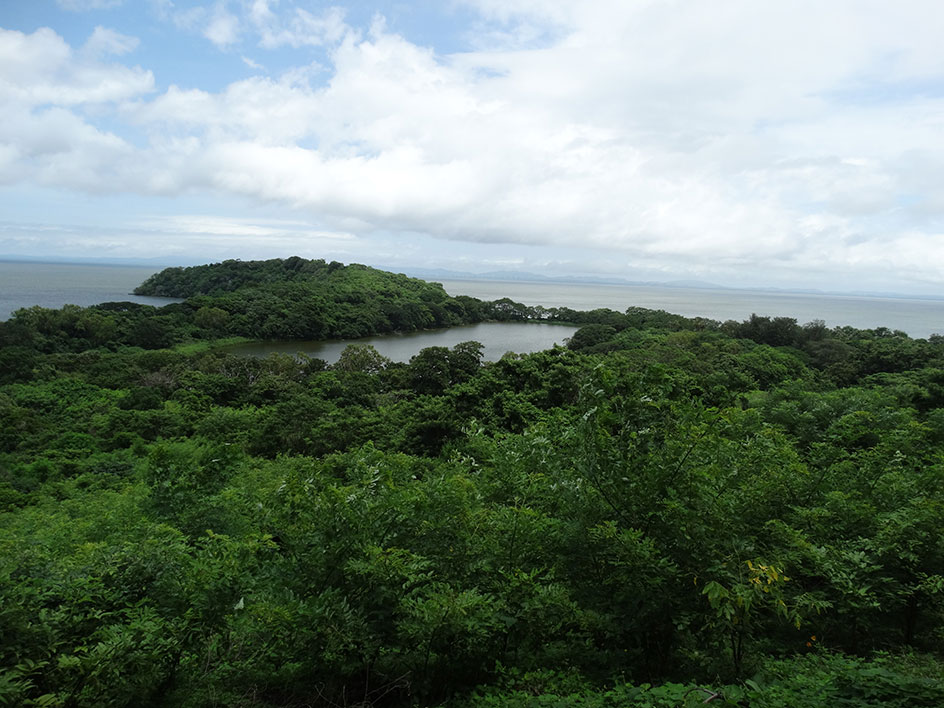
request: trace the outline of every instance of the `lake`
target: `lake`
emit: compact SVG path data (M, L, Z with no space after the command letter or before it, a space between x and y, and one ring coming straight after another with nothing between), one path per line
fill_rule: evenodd
M162 269L153 267L47 263L0 262L0 321L8 319L15 310L36 305L48 308L60 308L66 304L76 304L84 307L109 301L129 301L144 304L162 306L177 300L165 298L138 296L131 294L132 290L139 285L148 277Z
M421 349L436 346L451 347L464 341L477 341L484 345L483 356L486 361L496 361L507 352L528 353L548 349L572 336L577 328L558 324L523 322L487 322L472 325L394 335L386 335L347 340L311 341L279 341L253 342L225 347L229 353L253 356L265 356L272 353L294 354L301 353L333 363L337 361L344 348L350 344L368 344L376 348L379 353L393 361L406 362Z

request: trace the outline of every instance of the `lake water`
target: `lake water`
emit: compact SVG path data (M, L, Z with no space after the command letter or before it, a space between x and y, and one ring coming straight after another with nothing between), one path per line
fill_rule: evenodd
M127 301L160 306L176 301L172 299L132 295L131 291L160 268L132 266L91 265L8 262L0 262L0 321L8 319L16 309L37 305L48 308L59 308L66 304L75 304L83 307L110 301Z
M576 331L575 327L556 324L536 323L506 323L488 322L439 330L422 331L404 334L369 337L351 340L254 342L226 347L227 352L252 356L265 356L272 353L294 354L301 353L333 363L337 361L344 348L350 344L368 344L375 347L380 354L394 361L406 362L421 349L435 346L452 347L461 342L476 341L484 345L483 356L486 361L496 361L507 352L528 353L548 349L557 344L561 344Z

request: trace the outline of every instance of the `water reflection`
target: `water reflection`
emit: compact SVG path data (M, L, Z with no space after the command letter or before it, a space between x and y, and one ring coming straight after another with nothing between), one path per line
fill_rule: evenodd
M483 356L486 361L496 361L507 352L528 353L551 348L556 344L564 344L565 340L573 335L577 328L565 325L541 323L504 323L489 322L445 329L344 340L322 341L308 341L302 340L253 342L226 347L226 351L236 354L259 357L274 353L296 354L301 353L333 363L337 361L344 348L350 344L368 344L373 346L384 356L398 362L406 362L423 348L435 346L452 347L459 343L472 340L484 345Z

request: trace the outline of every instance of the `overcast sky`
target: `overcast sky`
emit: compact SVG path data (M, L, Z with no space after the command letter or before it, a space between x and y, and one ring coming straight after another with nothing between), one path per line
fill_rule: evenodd
M390 266L612 275L655 280L700 279L728 285L764 285L944 293L944 9L938 0L716 0L482 0L322 3L303 0L2 0L0 18L0 255L161 258L166 263L294 255Z

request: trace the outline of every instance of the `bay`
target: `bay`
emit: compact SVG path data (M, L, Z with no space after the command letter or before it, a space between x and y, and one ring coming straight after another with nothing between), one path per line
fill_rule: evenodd
M330 364L336 362L344 348L350 344L372 345L382 355L396 362L406 362L423 348L438 346L450 348L462 342L477 341L483 345L483 358L487 361L496 361L509 351L517 353L528 353L552 348L556 344L562 344L576 331L575 327L557 324L526 322L487 322L443 329L342 340L314 341L269 341L251 342L229 346L224 349L230 353L259 357L274 353L294 355L300 353L324 360Z
M150 305L161 306L178 301L171 298L150 297L133 295L132 291L148 277L162 268L143 266L17 262L0 262L0 321L8 319L15 310L26 307L37 306L48 308L60 308L68 303L84 307L111 301L127 301Z

